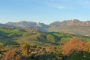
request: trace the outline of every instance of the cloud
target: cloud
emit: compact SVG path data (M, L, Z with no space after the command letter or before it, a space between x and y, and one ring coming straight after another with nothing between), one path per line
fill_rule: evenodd
M50 7L60 9L71 9L84 8L90 8L90 0L44 0L45 4Z
M56 8L61 9L66 9L66 7L62 6L58 5L60 6L56 6Z
M46 5L52 8L62 9L66 9L66 6L63 5L61 1L63 0L45 0L45 5Z
M65 9L68 8L64 6L59 4L60 5L56 4L49 4L47 5L53 8L61 9Z

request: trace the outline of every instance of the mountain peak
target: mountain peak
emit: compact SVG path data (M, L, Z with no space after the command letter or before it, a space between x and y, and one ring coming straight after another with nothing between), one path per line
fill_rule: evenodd
M80 21L77 19L71 19L74 21Z
M37 24L38 27L42 27L41 23L39 21Z
M73 19L71 20L65 20L61 22L60 21L56 21L52 23L49 25L47 25L43 23L37 22L39 23L28 21L24 21L22 20L18 22L11 22L4 24L0 24L0 26L12 27L17 28L24 28L33 29L37 29L41 31L47 32L48 31L61 32L75 34L88 35L90 35L89 31L90 33L90 21L81 21L77 19Z
M71 21L76 23L81 21L77 20L79 19L75 19L71 20Z

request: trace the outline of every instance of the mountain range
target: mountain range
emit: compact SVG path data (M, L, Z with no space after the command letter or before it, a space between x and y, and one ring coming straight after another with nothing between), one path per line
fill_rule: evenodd
M74 20L65 20L61 22L60 21L56 21L54 22L49 24L49 25L43 23L37 22L39 23L28 21L30 22L26 21L12 22L8 22L4 24L0 23L0 27L6 27L13 28L17 28L30 29L37 29L44 32L55 32L68 33L77 35L90 36L90 21L81 21L77 19L72 19Z

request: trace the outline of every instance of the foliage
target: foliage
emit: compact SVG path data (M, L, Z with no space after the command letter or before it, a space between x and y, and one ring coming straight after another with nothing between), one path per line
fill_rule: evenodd
M53 35L49 34L47 36L47 41L50 42L55 42L55 39Z
M84 36L78 35L80 36L71 34L66 33L52 32L47 32L49 33L42 32L35 30L31 29L33 30L24 29L8 28L4 28L0 27L0 59L5 60L90 60L89 58L90 54L90 41L89 43L90 37Z
M90 47L90 43L88 43L79 39L75 37L69 40L71 41L69 42L68 43L64 45L63 52L63 54L68 55L72 54L74 52L78 52L87 51Z
M19 54L18 49L14 49L16 48L13 49L6 52L5 53L2 58L1 60L21 60L21 58Z
M22 48L22 52L24 56L28 56L29 54L28 55L30 47L28 44L23 44Z
M89 55L90 57L90 53L86 52L82 53L84 54L78 53L73 53L70 58L70 60L77 60L75 59L80 60L90 60Z
M85 60L89 60L90 58L89 59L90 52L89 51L90 47L90 43L87 42L79 39L75 37L74 37L71 39L70 40L67 44L64 45L63 50L63 55L68 56L70 58L72 59L70 60L76 60L74 59L80 60L84 59Z

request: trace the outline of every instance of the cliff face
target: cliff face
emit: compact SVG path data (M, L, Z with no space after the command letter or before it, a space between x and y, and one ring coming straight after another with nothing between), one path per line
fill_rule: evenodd
M59 32L68 33L80 35L85 35L83 36L87 35L85 36L90 36L90 21L79 21L78 19L74 19L72 20L66 20L62 22L58 21L56 21L48 25L47 25L43 23L42 23L38 22L40 23L33 22L29 21L31 22L26 21L14 22L9 22L5 24L0 24L1 28L3 25L3 27L7 27L20 28L26 28L33 29L37 29L44 32Z
M61 22L54 22L50 24L50 28L47 30L50 31L61 32L65 33L69 33L79 35L90 36L90 32L89 34L90 30L90 21L80 21L76 19L72 19L74 20L68 20Z

